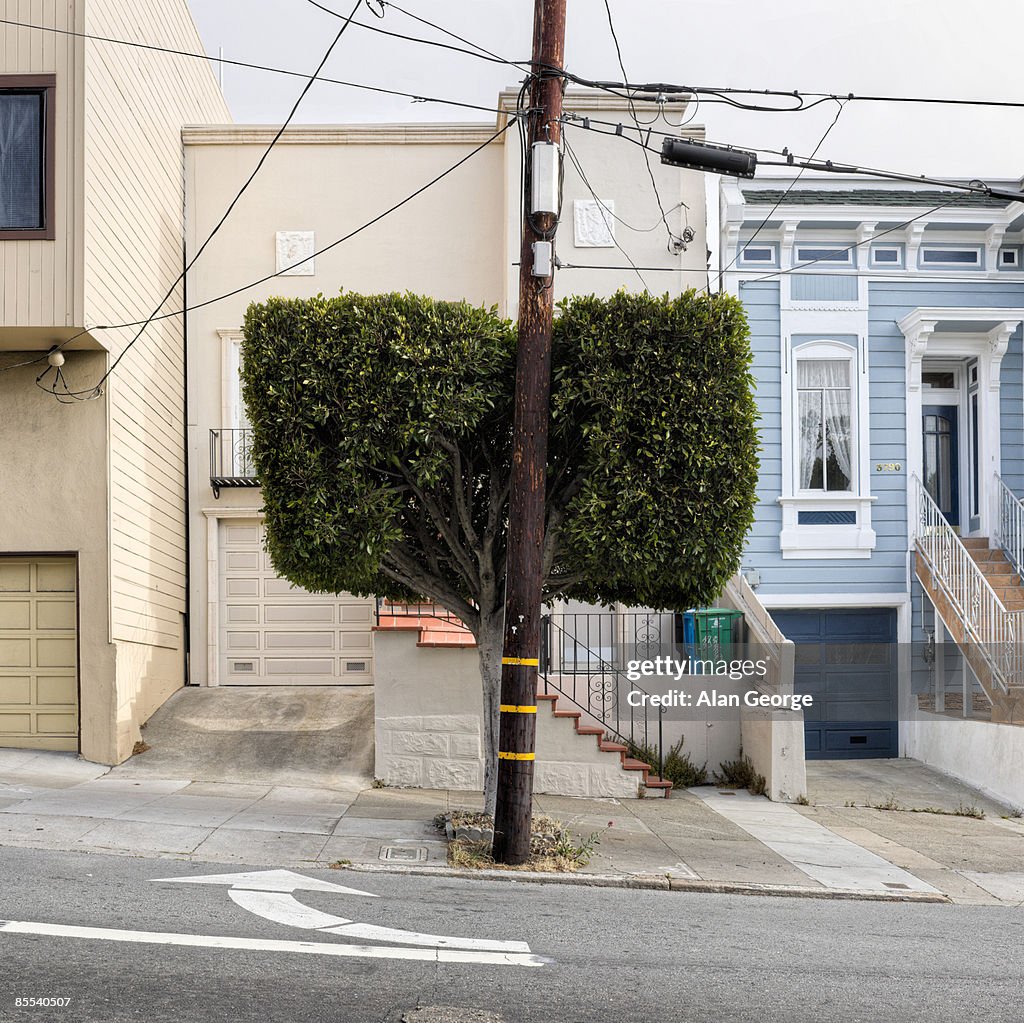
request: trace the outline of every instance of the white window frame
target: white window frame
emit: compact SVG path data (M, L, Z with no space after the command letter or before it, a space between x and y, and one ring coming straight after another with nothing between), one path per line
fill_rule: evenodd
M798 269L804 265L818 265L826 267L844 267L849 268L854 266L854 253L856 246L851 246L838 243L834 246L827 243L809 242L795 244L794 261L794 268ZM828 256L807 256L802 253L809 251L819 251L828 253Z
M239 329L225 329L218 332L222 342L222 411L220 427L233 429L246 428L250 426L245 414L241 391L240 369L241 365L241 346L243 339L243 332Z
M999 250L998 255L998 269L1019 269L1020 263L1020 254L1018 249L1014 247L1004 247ZM1004 262L1004 256L1009 255L1013 257L1010 262Z
M778 245L774 242L741 242L739 246L738 261L739 265L749 265L769 268L778 266ZM748 255L748 247L754 250L766 249L771 255L768 260L755 259Z
M922 245L919 251L919 268L938 267L965 270L978 270L983 268L983 260L982 247L973 245L937 244ZM952 252L972 252L976 258L973 263L936 259L925 259L930 254L939 254Z
M871 504L869 464L869 405L866 338L860 336L856 345L827 338L799 342L795 345L787 337L783 368L782 493L778 500L782 508L781 551L784 559L818 559L869 558L876 544L876 536L870 525ZM851 464L853 477L849 492L799 490L800 464L798 413L798 363L802 360L841 360L849 363L851 391ZM854 512L854 523L832 525L800 524L801 511L828 512Z
M891 269L902 269L904 262L903 251L900 245L875 245L871 247L870 256L870 263L872 268ZM880 251L894 252L897 258L892 261L879 261L876 254Z

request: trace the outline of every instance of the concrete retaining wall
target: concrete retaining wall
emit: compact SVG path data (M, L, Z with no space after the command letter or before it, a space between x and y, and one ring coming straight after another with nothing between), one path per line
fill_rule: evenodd
M482 734L482 697L476 648L418 647L418 630L375 632L375 776L389 785L479 791L483 784ZM619 756L599 751L595 737L577 735L571 718L554 718L547 703L541 702L537 722L535 792L586 797L637 798L642 773L622 771Z
M965 719L959 720L923 714L916 720L901 722L906 744L906 755L919 760L981 790L987 795L1018 808L1024 808L1024 727Z

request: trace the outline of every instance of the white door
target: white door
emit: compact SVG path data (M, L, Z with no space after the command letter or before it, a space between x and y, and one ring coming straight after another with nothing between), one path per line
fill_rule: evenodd
M264 547L262 522L255 520L227 520L220 523L219 552L219 683L223 685L366 685L372 683L372 628L374 624L374 601L349 595L311 594L276 575Z
M78 750L78 698L76 564L74 558L0 557L0 747L72 751Z

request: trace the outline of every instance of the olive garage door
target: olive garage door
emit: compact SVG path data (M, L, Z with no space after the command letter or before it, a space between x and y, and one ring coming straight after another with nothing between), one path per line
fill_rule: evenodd
M78 750L78 698L76 567L75 559L0 556L0 747L72 751Z
M809 611L771 611L772 616L783 633L795 643L795 684L797 693L812 695L813 706L805 710L805 747L808 760L898 757L897 695L898 691L896 612L891 609L837 609Z
M345 594L339 596L308 593L276 575L263 545L263 527L259 520L226 520L219 525L219 615L218 658L220 684L363 685L372 683L372 628L374 624L374 601Z

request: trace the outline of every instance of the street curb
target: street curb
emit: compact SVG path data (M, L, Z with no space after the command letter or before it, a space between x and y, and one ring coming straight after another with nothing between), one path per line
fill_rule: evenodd
M845 889L834 889L738 882L720 882L652 875L619 875L524 871L510 871L491 869L476 870L463 868L398 866L353 863L344 865L341 869L354 872L415 876L426 876L494 881L642 890L805 898L832 900L940 904L953 904L953 899L941 893L913 892L868 892Z

